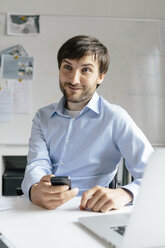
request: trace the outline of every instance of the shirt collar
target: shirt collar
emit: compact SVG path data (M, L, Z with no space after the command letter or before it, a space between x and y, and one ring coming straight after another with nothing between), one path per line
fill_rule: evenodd
M51 117L56 113L59 115L63 115L64 113L65 104L66 100L64 96L63 96L58 103L59 104L56 104L54 109L52 113L51 112Z
M100 105L99 96L96 91L91 98L91 99L86 106L82 109L81 113L85 111L86 109L90 109L91 110L97 114L99 115L100 113ZM65 97L63 96L60 100L58 104L56 105L54 110L53 111L51 115L51 117L56 113L60 115L63 115L64 114L64 110L66 101Z
M99 96L96 91L93 96L86 106L83 108L86 109L87 108L92 110L94 112L99 115L100 113L100 105L99 101L100 103L99 98Z

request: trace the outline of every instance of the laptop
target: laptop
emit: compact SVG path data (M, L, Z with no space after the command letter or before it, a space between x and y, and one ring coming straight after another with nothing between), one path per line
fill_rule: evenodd
M105 240L109 243L110 247L117 248L146 248L153 247L151 248L165 247L165 150L160 148L152 155L146 167L138 194L133 207L131 214L125 213L121 214L112 214L110 213L97 216L80 217L79 222L84 226L101 238Z

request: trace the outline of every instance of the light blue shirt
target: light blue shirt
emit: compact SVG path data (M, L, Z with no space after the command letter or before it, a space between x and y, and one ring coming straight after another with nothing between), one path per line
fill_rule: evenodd
M152 147L142 132L137 126L125 110L118 106L109 103L95 92L92 98L89 102L82 110L78 116L74 117L64 114L65 100L63 96L58 103L51 104L38 110L33 121L32 130L29 145L28 162L25 173L24 179L22 183L22 190L28 198L31 186L39 181L44 175L53 173L57 176L71 176L72 187L79 187L79 195L96 185L107 187L116 174L119 161L124 157L126 166L135 180L123 187L127 189L136 197L142 175L146 164L153 151Z

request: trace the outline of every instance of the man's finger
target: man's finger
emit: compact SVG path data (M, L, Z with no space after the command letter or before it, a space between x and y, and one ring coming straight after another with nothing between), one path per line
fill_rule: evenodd
M66 192L58 194L52 195L47 204L48 208L50 209L54 209L60 206L66 202L70 200L78 194L79 189L78 188L74 188Z
M105 205L107 210L108 207L109 209L109 210L113 208L113 205L109 195L103 195L96 203L93 207L92 206L93 211L97 212L101 211L104 207Z
M88 200L94 195L97 190L101 188L100 186L96 186L92 188L87 191L82 195L80 207L81 209L84 208L84 209L88 207L87 204Z
M93 210L93 208L98 202L99 200L100 202L100 198L101 199L103 194L102 189L99 189L93 194L94 195L89 198L91 199L88 199L86 204L88 208L92 208Z
M67 185L54 186L50 185L49 188L49 193L51 194L55 194L67 191L69 190L69 186Z
M71 194L71 198L75 197L78 193L79 191L79 189L78 188L74 188L70 190L69 190Z
M55 175L46 175L42 177L40 181L43 182L50 182L50 178Z
M101 207L100 211L103 213L107 212L113 209L114 209L113 205L111 201L108 202Z

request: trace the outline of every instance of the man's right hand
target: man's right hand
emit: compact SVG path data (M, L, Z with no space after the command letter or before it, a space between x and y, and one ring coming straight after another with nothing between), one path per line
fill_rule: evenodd
M69 187L67 185L57 186L52 186L50 180L50 178L54 175L46 175L38 182L40 183L35 184L31 187L30 198L31 196L31 201L35 204L44 208L51 210L51 209L55 209L71 199L76 196L78 192L78 188L74 188L70 190L69 191Z

